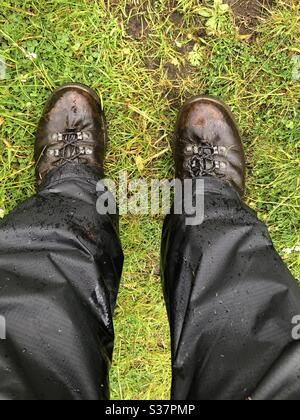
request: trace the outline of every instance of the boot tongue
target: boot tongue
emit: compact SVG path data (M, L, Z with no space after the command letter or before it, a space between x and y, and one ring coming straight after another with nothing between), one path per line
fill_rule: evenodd
M77 155L77 149L76 151L77 147L74 145L66 145L66 146L64 150L64 157L67 159L71 159L75 156Z
M68 129L63 135L64 148L63 149L63 157L70 160L75 157L78 153L77 154L78 138L78 134L76 130L77 129Z
M73 129L72 131L68 131L68 132L64 134L64 141L66 145L70 144L74 144L76 143L78 139L78 135L77 134Z

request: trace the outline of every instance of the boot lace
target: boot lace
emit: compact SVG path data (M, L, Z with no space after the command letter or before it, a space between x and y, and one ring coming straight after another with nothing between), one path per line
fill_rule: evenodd
M57 158L57 162L63 165L69 163L71 163L85 156L93 154L93 149L90 147L80 145L80 142L87 141L90 137L90 133L86 132L79 132L74 129L70 129L63 133L56 133L52 136L52 140L57 141L58 144L63 147L55 148L49 148L47 154L53 158Z
M216 148L209 144L203 144L199 145L191 145L186 148L186 154L188 157L186 164L186 167L189 173L192 178L197 177L210 176L214 175L218 164L216 160Z

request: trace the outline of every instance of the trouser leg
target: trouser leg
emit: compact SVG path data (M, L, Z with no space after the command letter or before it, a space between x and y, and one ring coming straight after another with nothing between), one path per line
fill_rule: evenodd
M108 215L99 215L96 210L96 185L102 174L82 165L67 165L49 173L36 196L21 205L0 223L0 316L6 321L6 339L0 341L0 399L109 399L109 368L112 355L114 336L112 320L123 263L123 256L117 232L117 219Z
M162 252L163 284L171 328L173 377L172 398L181 399L217 400L221 399L240 400L250 397L261 399L300 398L299 368L292 369L300 355L300 345L292 337L292 318L300 314L300 289L274 248L266 228L230 187L217 179L205 178L205 220L200 226L186 226L186 216L168 215L164 226Z

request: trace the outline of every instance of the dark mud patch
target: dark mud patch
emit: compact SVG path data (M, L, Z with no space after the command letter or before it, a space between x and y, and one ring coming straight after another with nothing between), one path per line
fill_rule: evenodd
M163 97L168 100L170 107L177 110L181 103L181 98L180 81L185 80L193 76L194 71L195 73L195 68L187 63L185 65L177 66L167 62L164 66L164 70L168 79L170 83L170 89L164 89L163 93Z
M147 37L149 33L149 26L146 20L143 15L136 15L129 18L127 26L127 31L126 31L128 36L136 40L140 40Z
M240 28L240 34L248 34L254 32L257 25L260 19L267 15L270 9L276 2L276 0L225 0L226 3L230 5L234 13L237 26Z
M184 15L177 11L175 11L170 14L169 19L172 23L178 27L181 27L183 25L184 19Z
M195 70L193 67L188 64L183 65L179 66L176 66L170 63L168 63L164 65L164 69L166 73L167 77L170 82L175 82L178 80L185 79L189 77Z

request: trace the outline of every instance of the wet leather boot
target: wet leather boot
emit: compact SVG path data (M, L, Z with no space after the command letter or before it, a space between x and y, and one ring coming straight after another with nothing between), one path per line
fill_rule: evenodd
M46 105L38 127L35 146L35 155L37 178L39 184L46 174L57 167L70 163L78 163L85 164L103 171L104 157L107 141L107 132L105 118L99 98L95 92L86 86L79 84L68 84L57 89L51 96Z
M209 176L216 177L228 183L243 197L245 192L245 158L243 146L240 134L231 112L225 104L218 100L210 97L201 96L192 99L187 102L180 111L176 127L173 147L176 167L176 176L181 179L192 178L196 178Z

